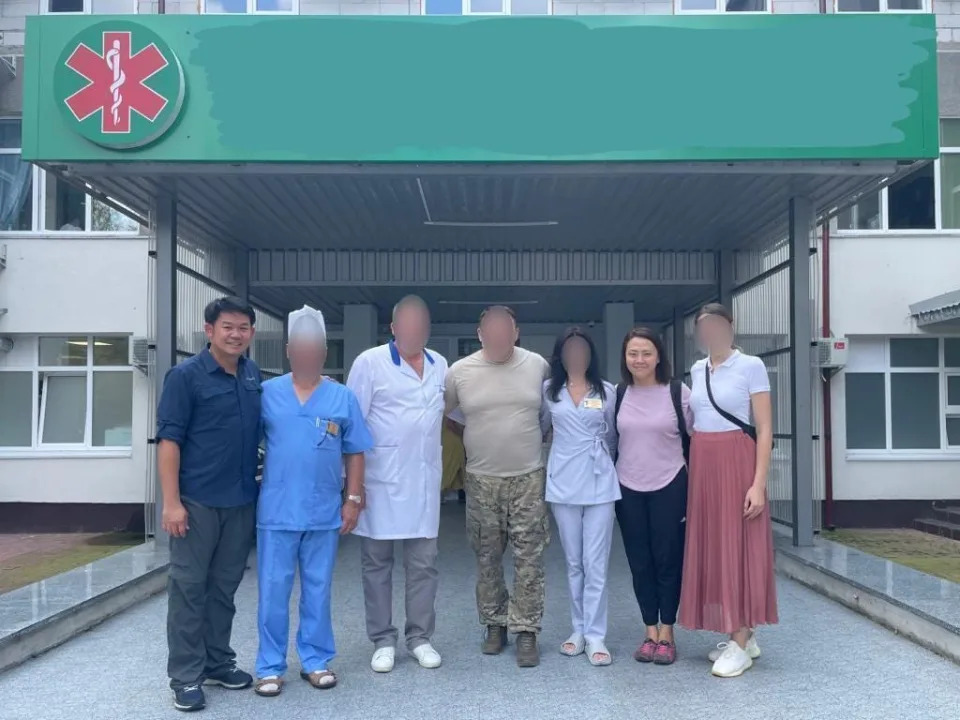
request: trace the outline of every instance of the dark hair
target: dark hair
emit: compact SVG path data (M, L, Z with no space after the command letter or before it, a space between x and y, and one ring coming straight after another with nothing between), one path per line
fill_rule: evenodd
M204 310L204 320L206 324L214 325L222 314L241 314L245 315L249 318L251 326L255 325L256 319L255 311L251 305L238 297L221 297L209 303Z
M548 388L548 398L554 402L558 402L560 390L567 381L568 376L562 361L562 353L566 342L575 337L581 337L588 345L590 356L585 375L590 387L598 394L602 396L604 392L602 379L599 369L598 355L593 341L587 332L579 327L570 327L557 338L550 361L550 367L551 371Z
M636 327L627 333L623 341L621 355L621 378L624 386L629 386L635 383L626 361L626 353L630 340L638 338L647 340L653 344L656 350L658 358L658 363L655 369L655 378L658 384L664 385L669 383L672 376L672 370L663 341L659 333L647 327Z
M732 313L723 305L719 303L708 303L699 310L694 321L698 322L702 317L710 315L720 317L726 320L732 325L734 321Z
M513 321L516 325L516 316L514 312L510 307L503 305L490 305L481 312L478 323L481 323L485 317L491 314L507 314Z

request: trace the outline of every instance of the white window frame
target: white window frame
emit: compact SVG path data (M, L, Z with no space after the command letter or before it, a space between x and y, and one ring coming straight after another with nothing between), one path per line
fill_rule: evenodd
M83 10L78 12L64 12L50 11L49 6L51 0L40 0L40 14L61 15L81 15L94 14L93 9L93 4L94 0L83 0ZM131 4L133 8L130 14L139 14L139 0L128 0Z
M246 10L243 12L222 12L210 11L206 8L209 0L202 0L201 6L200 10L202 14L236 16L243 15L284 15L282 16L296 15L300 13L300 0L292 0L292 8L288 11L281 10L275 11L256 10L256 6L257 0L246 0Z
M673 8L674 14L681 15L714 15L727 14L736 16L753 15L767 15L773 13L773 5L776 0L765 0L765 9L760 11L726 11L726 4L724 0L714 0L715 5L715 9L695 9L687 10L682 7L683 0L673 0Z
M957 336L899 335L883 337L882 342L882 361L878 362L879 358L864 359L852 357L845 371L855 374L884 374L885 412L885 449L845 449L847 460L863 461L960 460L960 446L948 444L946 429L946 417L960 417L960 406L948 406L947 401L947 376L960 376L960 368L945 367L945 350L946 340L960 340ZM940 448L922 449L894 449L892 442L892 408L891 383L893 374L935 374L939 375L940 427ZM896 339L917 340L938 340L938 365L929 367L891 367L891 341ZM851 342L852 356L856 351L858 340L854 338ZM877 338L862 338L859 343L878 342ZM845 405L844 414L850 411ZM846 399L844 390L844 405Z
M503 11L499 12L473 12L471 9L472 0L461 0L461 16L470 16L481 17L488 16L493 17L512 16L512 4L511 0L502 0ZM542 17L554 14L554 5L553 0L546 0L547 6L547 12L542 15L522 15L517 17ZM421 0L420 5L420 14L427 16L427 0ZM432 15L432 17L442 17L443 15ZM446 15L448 17L458 17L454 16Z
M888 0L879 0L879 11L866 11L862 10L850 11L839 10L840 0L834 0L833 9L836 14L876 14L880 13L901 14L906 14L927 13L931 12L931 4L930 0L921 0L921 8L916 10L912 10L890 9Z
M32 363L0 367L0 372L22 373L30 372L32 376L31 431L31 447L0 447L0 458L33 457L132 457L132 445L114 446L93 446L92 441L93 413L93 375L100 373L129 373L133 384L133 366L94 366L93 361L94 338L115 337L131 337L121 333L98 333L94 335L72 334L30 336ZM86 403L84 425L84 438L82 443L43 443L43 433L46 416L46 403L49 396L48 379L52 376L85 378ZM62 366L46 366L40 364L40 339L44 337L55 337L84 338L87 342L86 365ZM133 421L133 407L131 407L131 421ZM41 381L44 385L41 397Z

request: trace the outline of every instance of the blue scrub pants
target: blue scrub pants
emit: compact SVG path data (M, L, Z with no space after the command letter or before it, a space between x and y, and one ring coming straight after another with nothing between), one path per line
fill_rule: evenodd
M336 654L331 615L331 584L339 537L339 530L301 532L257 529L257 542L259 604L258 613L259 648L256 664L257 677L283 676L287 668L290 599L297 567L300 571L301 591L299 609L299 626L296 643L302 670L308 673L325 670Z

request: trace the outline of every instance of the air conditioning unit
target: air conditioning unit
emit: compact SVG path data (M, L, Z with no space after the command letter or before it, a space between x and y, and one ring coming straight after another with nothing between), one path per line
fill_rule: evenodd
M130 342L129 349L129 364L146 374L151 364L151 352L153 348L149 340L143 337L133 337Z
M814 341L812 363L816 368L838 369L846 366L849 343L846 337L834 337L832 338L818 338Z

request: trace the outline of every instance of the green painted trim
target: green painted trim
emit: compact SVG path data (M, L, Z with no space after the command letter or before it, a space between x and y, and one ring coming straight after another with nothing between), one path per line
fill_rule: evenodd
M931 14L855 14L847 15L638 16L493 18L358 16L42 16L28 18L23 157L35 161L266 163L305 162L516 162L909 160L935 158L938 153L936 18ZM88 141L64 111L54 83L62 57L97 25L143 26L160 37L182 63L187 93L178 122L164 136L144 148L110 149Z

